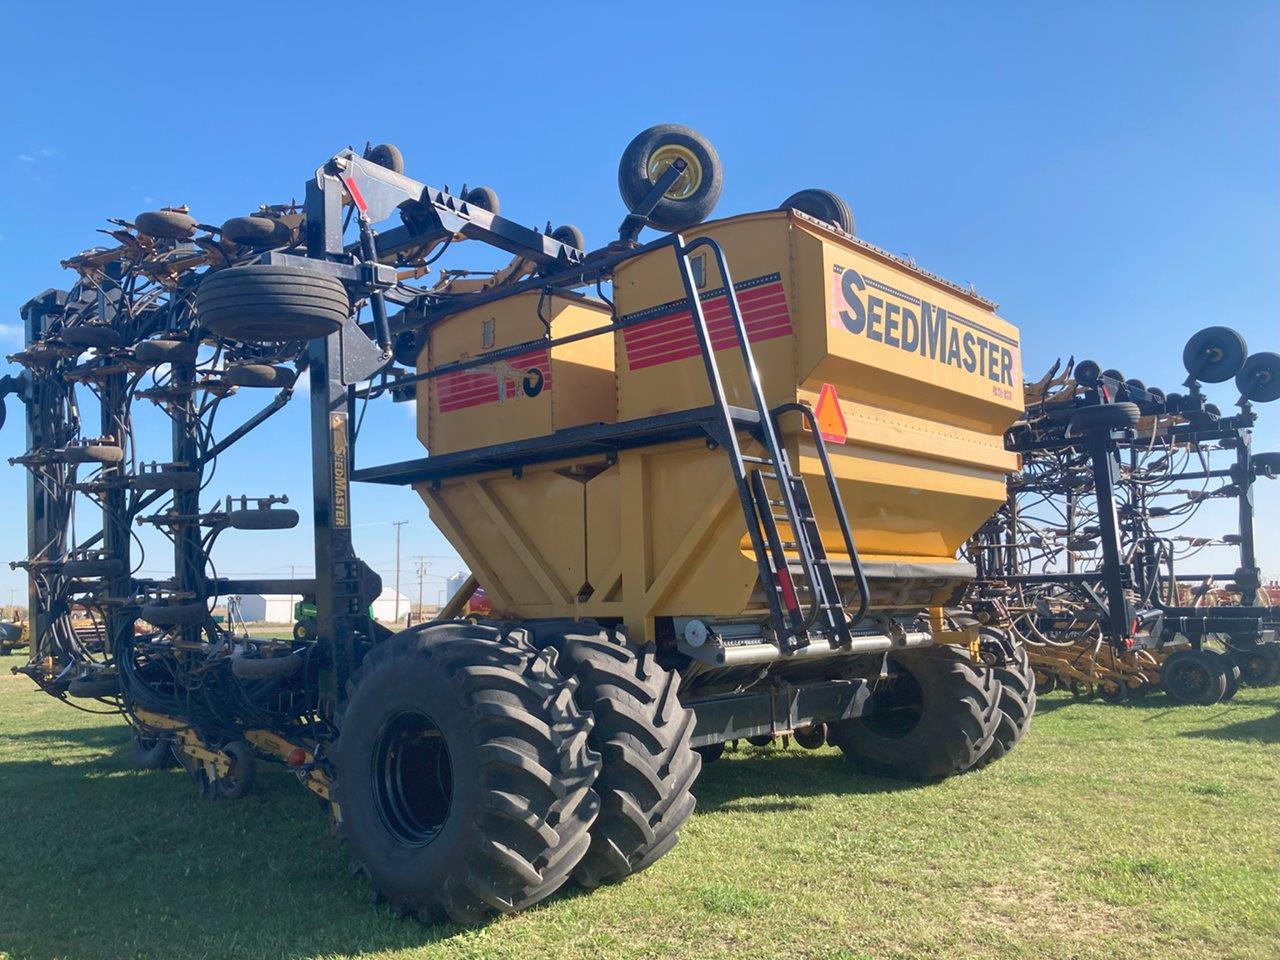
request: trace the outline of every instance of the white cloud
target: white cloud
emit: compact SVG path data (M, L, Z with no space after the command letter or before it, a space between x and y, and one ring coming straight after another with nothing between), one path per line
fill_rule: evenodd
M24 335L24 330L20 325L8 323L0 323L0 341L21 341Z
M20 153L14 158L23 163L30 164L34 164L43 160L51 159L60 156L59 152L55 148L47 147L42 147L37 149Z

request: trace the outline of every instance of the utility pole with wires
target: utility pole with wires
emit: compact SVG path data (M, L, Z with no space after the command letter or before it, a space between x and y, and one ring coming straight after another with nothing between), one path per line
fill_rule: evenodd
M401 527L408 523L408 520L391 521L396 530L395 586L394 622L399 623L400 603L400 591L401 553Z
M418 595L417 608L419 617L424 615L423 606L424 601L423 597L424 581L432 562L425 556L420 555L415 558L416 564L416 570L418 578Z

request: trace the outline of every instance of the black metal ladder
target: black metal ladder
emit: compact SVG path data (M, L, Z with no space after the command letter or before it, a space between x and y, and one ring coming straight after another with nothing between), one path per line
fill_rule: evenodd
M726 448L779 646L788 653L807 646L814 631L836 646L851 644L850 623L821 537L811 499L801 475L794 472L779 437L777 414L795 411L808 418L844 539L863 596L857 620L865 613L867 592L846 516L820 433L811 410L799 404L786 404L774 411L768 408L746 328L723 250L711 238L700 238L687 245L678 236L674 238L676 256L719 423L715 440ZM729 406L689 255L704 246L715 259L721 275L732 324L758 420L758 438L764 448L763 457L743 454L737 432L739 427Z

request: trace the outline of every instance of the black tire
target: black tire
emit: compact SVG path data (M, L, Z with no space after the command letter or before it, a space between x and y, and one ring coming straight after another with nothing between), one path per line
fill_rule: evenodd
M196 220L187 214L176 211L164 210L140 213L135 219L134 224L139 233L156 238L169 239L188 239L194 235L197 227Z
M277 508L251 509L233 510L228 513L228 524L232 529L245 530L271 530L292 529L298 525L300 518L297 510Z
M1035 675L1025 646L1014 644L1014 658L993 668L1000 690L997 706L996 728L989 745L975 764L975 768L985 767L1008 754L1027 734L1036 708L1037 696Z
M200 484L200 474L191 471L175 470L160 470L137 474L130 478L130 486L135 490L143 491L158 490L193 490L198 488Z
M177 761L173 751L172 741L167 736L144 737L135 731L132 738L132 754L134 762L140 769L149 770L167 769L176 765Z
M836 193L822 189L810 188L795 192L780 204L779 209L786 210L790 209L797 210L814 218L834 226L846 234L854 235L856 228L855 219L846 201Z
M496 215L500 214L500 200L495 190L485 186L478 186L467 191L463 197L464 202Z
M1217 660L1217 654L1208 657L1192 649L1180 649L1171 654L1162 664L1160 674L1161 684L1168 696L1178 703L1205 706L1219 702L1225 694L1227 683L1225 670Z
M828 724L828 741L842 750L847 761L859 768L886 777L923 782L940 780L969 770L988 748L997 726L1000 687L993 670L972 662L965 651L948 645L889 655L898 675L893 683L882 687L873 694L873 708L881 712Z
M81 699L90 699L116 696L122 694L122 685L119 676L108 677L82 677L74 679L69 683L67 692L70 697Z
M399 174L404 174L405 166L402 153L395 145L384 143L373 147L367 152L365 159Z
M1280 644L1272 643L1258 643L1249 648L1233 650L1233 657L1241 668L1241 682L1252 687L1270 687L1280 682Z
M1122 372L1115 368L1108 368L1102 371L1101 378L1110 381L1112 387L1117 387L1123 383L1126 378Z
M1096 687L1098 697L1107 703L1116 704L1126 702L1129 698L1130 690L1126 682L1122 679L1107 679L1098 683Z
M338 330L350 314L350 298L341 281L333 277L290 266L251 264L216 271L206 275L197 289L196 302L200 323L217 335L248 342L265 342L306 340L326 336Z
M1058 689L1059 684L1057 675L1044 670L1035 672L1035 691L1038 696L1046 695Z
M106 558L108 559L86 559L66 561L62 564L60 572L65 576L72 578L95 578L120 576L124 571L124 564L118 559Z
M225 381L233 386L252 388L272 388L279 389L293 386L298 373L291 367L262 364L237 364L227 368L224 374Z
M826 742L826 726L823 722L815 725L797 728L792 731L792 737L799 746L805 749L814 750L821 748Z
M1084 386L1093 386L1097 384L1102 374L1100 366L1095 360L1081 360L1074 368L1073 375L1077 382Z
M1236 385L1245 399L1257 403L1265 403L1274 401L1280 397L1280 354L1268 351L1252 354L1245 361L1235 378Z
M207 619L209 612L204 602L184 602L180 603L150 604L144 605L139 612L139 618L161 629L167 629L177 627L195 626L201 624Z
M1185 345L1183 355L1184 367L1190 376L1197 380L1208 383L1221 383L1233 378L1240 372L1248 354L1247 344L1239 332L1225 326L1212 326L1195 333Z
M107 326L85 324L64 328L59 335L64 343L73 346L89 348L108 348L118 346L121 341L121 334L115 329Z
M161 339L139 341L134 348L134 356L138 362L149 365L159 365L164 363L183 364L194 363L197 359L199 344L183 340Z
M415 913L425 922L478 923L493 913L509 913L534 904L559 888L586 852L600 800L591 788L601 764L586 742L592 723L574 704L571 683L559 672L555 650L535 651L519 632L505 636L492 627L462 622L424 625L380 643L367 655L351 682L334 755L338 774L336 792L355 869L398 909ZM389 757L398 749L411 749L419 779L406 783Z
M295 640L302 642L309 642L317 638L317 624L314 619L308 618L295 622L292 632L292 635Z
M1242 671L1238 663L1230 656L1214 651L1204 651L1205 655L1209 657L1217 658L1225 676L1226 683L1221 702L1227 702L1233 699L1241 687Z
M701 769L702 757L690 746L696 717L678 700L679 675L656 664L652 646L637 650L620 637L581 623L567 631L550 631L534 642L559 649L561 668L579 684L574 696L581 709L590 711L595 722L589 742L602 756L603 766L596 789L602 801L599 815L591 829L591 848L574 870L574 879L588 888L619 881L652 865L678 843L679 829L694 811L696 801L690 790Z
M1138 405L1128 402L1115 402L1079 408L1070 417L1070 430L1074 433L1079 434L1097 430L1104 430L1108 432L1120 429L1128 429L1136 426L1141 417Z
M103 465L116 465L124 460L124 452L121 447L111 444L88 444L86 445L71 445L62 449L61 454L62 459L69 463L83 463Z
M628 210L634 210L650 191L663 170L650 171L651 161L661 158L664 149L679 151L696 160L698 167L696 183L685 184L683 178L658 203L647 219L658 230L677 231L700 223L711 214L719 198L723 183L723 173L717 152L707 139L692 129L677 124L660 124L644 130L629 143L620 161L618 173L619 190Z
M712 744L693 748L699 756L703 766L716 761L722 757L726 748L726 743L721 742Z
M749 744L758 748L764 748L770 746L775 739L773 734L760 734L747 737L746 739Z
M286 678L298 672L302 665L302 657L294 652L286 656L262 657L234 656L231 661L231 671L237 678L245 680L265 680Z
M220 230L222 238L238 245L260 250L287 245L293 238L293 231L283 222L269 217L259 216L233 217L223 223Z
M211 793L214 799L241 799L249 793L256 779L256 758L252 747L242 739L226 743L222 748L222 752L230 758L231 768L228 774L216 776L211 787Z
M585 235L576 225L566 224L556 228L550 233L550 238L580 251L586 251Z

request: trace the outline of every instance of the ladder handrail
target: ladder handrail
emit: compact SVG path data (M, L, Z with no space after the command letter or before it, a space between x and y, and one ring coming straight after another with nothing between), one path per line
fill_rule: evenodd
M786 460L762 389L758 370L723 249L710 237L700 237L688 244L677 233L674 237L675 251L712 393L713 403L721 413L726 433L730 438L733 467L744 509L744 516L751 517L758 506L746 483L735 426L729 417L724 389L700 296L694 282L690 254L705 246L715 259L720 272L734 332L754 404L759 417L761 434L766 451L779 473L777 486L793 533L812 602L815 606L821 602L818 578L802 529L793 491L786 475ZM783 580L784 598L794 605L788 608L792 622L789 634L804 644L808 642L809 619L799 608L788 564L782 563L776 574ZM762 539L756 523L748 523L760 566L765 565ZM766 589L772 610L778 603L772 591ZM748 497L753 503L748 510Z
M772 412L774 416L789 412L798 412L807 421L822 466L837 519L858 587L860 600L857 612L850 621L855 624L865 617L869 602L869 586L863 569L836 480L831 465L825 441L820 432L814 411L809 407L798 402L788 402L775 407Z

